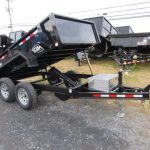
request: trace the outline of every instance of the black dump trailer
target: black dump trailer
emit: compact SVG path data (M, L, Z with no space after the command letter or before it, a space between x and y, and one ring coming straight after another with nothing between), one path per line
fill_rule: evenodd
M113 34L108 36L111 43L111 47L114 51L114 57L119 63L123 65L135 63L138 63L150 61L150 33L146 32L148 33L137 33L121 34L113 35Z
M123 65L121 66L145 62L150 61L150 49L149 51L150 45L150 33L134 33L131 27L129 26L113 27L109 21L104 17L103 16L101 17L96 17L84 19L87 20L94 22L97 29L97 31L101 40L101 43L96 45L93 49L93 50L89 52L89 57L99 58L103 56L109 56L113 58L118 64L119 65Z
M90 52L89 56L93 58L98 58L102 57L106 55L112 54L112 50L110 48L111 44L109 40L107 38L108 35L113 34L118 34L118 30L114 27L112 25L105 17L101 16L100 17L86 18L85 20L91 21L94 22L98 33L101 41L101 43L95 46L93 50Z
M149 96L150 84L144 88L137 88L127 87L123 86L122 81L122 74L121 70L118 74L101 75L85 74L78 74L73 71L69 71L64 73L59 70L53 66L53 64L67 57L97 44L100 42L99 35L98 37L94 23L90 22L62 16L60 15L52 14L47 17L35 27L25 34L15 42L3 51L0 55L0 93L1 99L7 102L11 102L17 100L20 106L24 109L31 109L36 103L37 99L37 95L44 91L54 92L55 96L62 100L67 100L71 98L105 98L134 99L149 100ZM23 79L36 76L39 75L43 78L38 80L29 82L25 82ZM83 83L80 82L81 77L87 79L87 82ZM41 83L46 80L47 80L49 84Z

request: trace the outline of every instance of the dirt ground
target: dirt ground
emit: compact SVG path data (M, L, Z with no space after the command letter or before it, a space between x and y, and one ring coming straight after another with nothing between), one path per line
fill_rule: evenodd
M72 99L68 101L61 101L52 94L45 92L38 97L38 104L32 111L26 111L22 109L16 103L6 103L0 100L0 150L150 150L150 111L148 111L148 104L142 104L139 100L138 102L132 101L131 102L122 100L122 101L109 100L109 101L89 99ZM144 64L136 67L134 71L129 72L125 77L125 84L130 84L133 86L143 86L149 84L150 78L149 70L150 64ZM95 73L116 73L117 71L115 63L110 60L103 61L91 61L93 69ZM86 62L79 68L72 58L70 58L56 64L54 65L64 71L75 70L84 73L88 73L88 68Z

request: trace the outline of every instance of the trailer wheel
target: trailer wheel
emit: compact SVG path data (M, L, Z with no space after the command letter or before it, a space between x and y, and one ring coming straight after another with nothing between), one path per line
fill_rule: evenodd
M66 74L71 80L77 83L81 83L80 77L79 79L77 76L71 76L74 74L78 74L74 71L70 70L71 71L67 71ZM66 82L64 81L65 86L69 88L70 87L72 86L70 85Z
M10 102L15 101L15 85L11 79L9 78L4 78L0 79L0 93L2 100L6 102Z
M16 85L16 89L15 92L16 98L21 108L28 110L34 107L37 101L37 94L35 90L31 84L30 83L20 82L20 83Z

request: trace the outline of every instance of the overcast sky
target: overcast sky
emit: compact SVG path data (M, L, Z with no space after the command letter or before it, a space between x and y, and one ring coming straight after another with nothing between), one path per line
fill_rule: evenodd
M106 18L111 18L111 19L115 17L121 18L126 16L117 16L120 15L129 14L128 16L133 16L146 15L150 15L150 4L150 0L96 0L12 0L12 2L10 3L13 10L12 13L12 20L14 25L30 25L35 24L35 25L45 18L47 15L53 12L54 13L72 16L78 18L86 18L92 16L96 16L104 14L102 13L107 13ZM129 25L133 28L134 32L150 32L150 17L144 18L136 18L120 20L110 20L113 26L124 26ZM9 22L8 12L6 12L7 2L6 0L0 0L0 34L11 32L9 28L2 29L3 27L8 26ZM111 7L136 3L140 3L141 2L149 2L149 3L142 4L123 7L119 7L106 9L101 9L102 8ZM25 27L27 26L17 26L13 28L15 29L13 30L26 30L26 31L32 28L31 26ZM88 10L93 10L93 11L77 13L69 13L72 12L85 11ZM117 11L124 11L122 12L115 12ZM140 9L136 10L134 10L138 8ZM137 13L142 13L144 14L139 14ZM100 9L100 10L96 10L96 9ZM138 14L136 15L134 14L136 13Z

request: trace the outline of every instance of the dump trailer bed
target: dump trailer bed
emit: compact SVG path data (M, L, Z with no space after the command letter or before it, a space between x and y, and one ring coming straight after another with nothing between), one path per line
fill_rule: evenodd
M114 27L112 25L105 17L101 16L100 17L96 17L86 18L85 20L91 21L95 23L96 28L101 41L102 42L94 47L96 48L92 49L94 50L90 52L89 56L93 58L99 58L105 55L109 55L107 54L112 53L111 49L110 48L111 43L110 42L107 38L108 35L113 34L118 34L118 30Z
M148 33L137 33L125 34L109 35L109 37L111 44L112 47L122 47L128 49L137 49L138 51L138 53L149 53L150 55L150 32L146 32Z
M107 38L110 40L111 44L111 49L112 49L114 53L113 52L113 57L119 65L123 65L124 66L129 65L127 66L131 65L136 66L134 65L138 63L142 63L149 62L150 60L150 33L148 32L144 33L139 33L121 34L113 35L113 34L108 36Z
M119 34L125 34L134 33L133 29L129 26L118 26L120 27L115 27L119 32Z
M0 77L5 77L5 76L9 77L13 79L21 79L25 77L29 77L39 73L40 70L61 60L69 56L74 54L82 49L87 48L98 43L99 42L99 38L97 34L93 23L76 19L66 17L54 14L52 14L47 17L35 27L32 29L20 39L5 50L0 56L0 73L1 71Z

